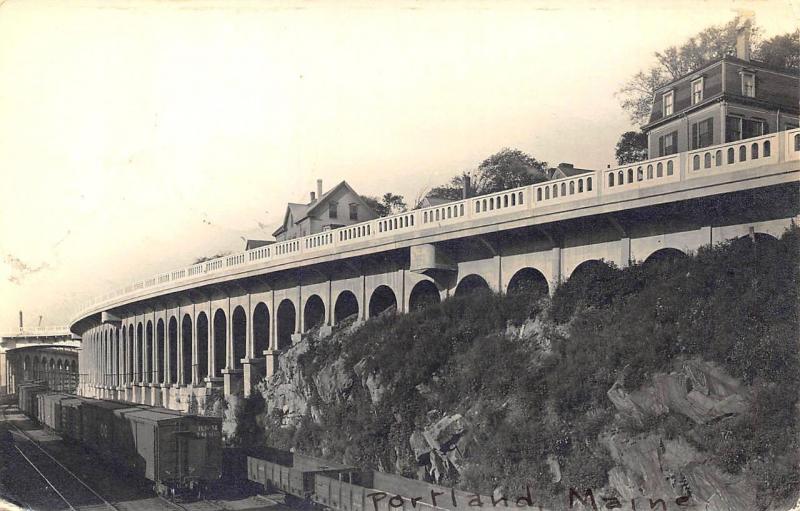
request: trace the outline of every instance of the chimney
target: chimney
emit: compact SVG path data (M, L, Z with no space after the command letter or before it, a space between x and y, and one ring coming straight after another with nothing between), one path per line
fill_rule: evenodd
M41 314L39 317L38 326L41 327L41 325L43 317Z
M462 199L466 199L470 197L471 193L471 180L470 175L464 174L463 178L462 195Z
M323 184L322 179L317 179L317 197L321 198L321 197L323 194L322 190Z
M742 26L737 29L736 50L736 57L742 60L750 61L750 35L751 29L749 19Z
M310 194L310 203L314 203L316 200L315 192L313 191L311 191Z
M23 329L23 313L20 309L19 314L19 328L21 332Z
M574 167L574 165L570 163L561 162L563 163L559 163L558 168L561 169L573 169Z

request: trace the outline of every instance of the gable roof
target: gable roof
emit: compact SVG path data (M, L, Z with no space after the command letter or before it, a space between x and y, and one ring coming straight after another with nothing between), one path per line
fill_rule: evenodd
M305 213L306 215L297 220L310 216L320 207L322 203L327 202L334 193L342 188L344 188L352 193L356 197L359 204L364 206L369 211L374 211L348 183L343 180L325 193L317 200L313 204L309 204L309 206Z
M358 204L363 206L367 211L372 212L374 217L379 216L375 212L347 182L343 180L339 183L327 191L314 201L307 204L289 203L288 202L282 225L273 232L273 236L277 236L286 231L288 219L290 214L295 224L314 214L321 206L324 203L328 203L334 193L343 188L352 193Z

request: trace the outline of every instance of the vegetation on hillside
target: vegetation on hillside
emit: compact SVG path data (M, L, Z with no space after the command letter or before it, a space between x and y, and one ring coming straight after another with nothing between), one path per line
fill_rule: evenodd
M309 415L294 431L266 425L267 443L340 459L361 466L416 475L416 461L407 441L412 433L447 413L460 413L470 421L469 447L459 480L444 481L475 491L490 492L499 484L513 490L531 484L540 502L564 492L566 488L599 488L606 484L612 461L598 437L601 433L621 428L656 431L668 438L681 435L730 473L750 473L758 488L760 503L797 493L800 482L796 473L798 429L795 416L799 392L797 291L800 235L795 228L779 239L747 238L700 250L695 256L634 265L624 269L598 263L559 286L553 297L479 294L455 298L406 315L378 317L349 334L314 342L299 362L309 380L329 363L341 359L346 371L374 375L385 393L376 405L364 385L354 385L347 399L328 405L315 403L322 413L316 422ZM606 392L620 380L626 389L635 389L690 357L716 363L753 388L753 405L746 414L698 425L672 413L635 427L620 421ZM537 336L508 335L508 329L530 324L534 317ZM558 460L562 478L555 484L547 460Z

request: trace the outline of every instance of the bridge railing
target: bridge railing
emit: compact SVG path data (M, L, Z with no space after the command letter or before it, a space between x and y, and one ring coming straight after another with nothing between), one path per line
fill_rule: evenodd
M575 201L608 196L621 192L646 188L728 172L751 169L767 164L800 160L800 128L675 154L617 167L554 180L389 216L299 238L288 240L195 264L140 281L92 300L81 310L78 317L117 297L139 293L150 288L167 287L174 282L201 278L206 275L225 271L230 268L268 264L272 261L280 263L305 254L314 255L336 252L339 248L394 236L398 234L454 225L476 218L488 218L520 211L571 203Z

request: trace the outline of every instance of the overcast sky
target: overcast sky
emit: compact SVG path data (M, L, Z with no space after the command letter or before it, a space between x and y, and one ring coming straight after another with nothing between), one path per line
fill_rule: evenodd
M519 148L554 165L563 161L594 169L613 162L613 148L620 134L632 128L613 94L632 73L651 64L653 51L679 42L708 25L726 22L740 9L753 10L767 37L792 30L798 23L798 2L509 2L171 2L5 1L0 6L0 249L0 330L16 329L18 309L25 311L27 325L64 325L85 300L155 273L190 264L195 257L244 248L241 237L267 238L280 221L287 201L305 202L319 177L327 188L344 178L361 194L399 193L411 198L506 146Z

